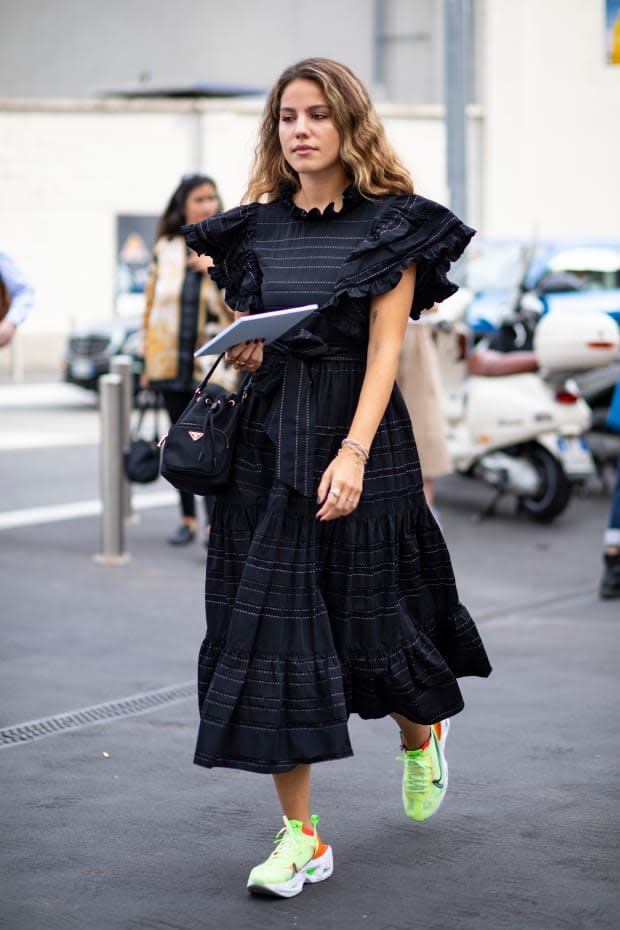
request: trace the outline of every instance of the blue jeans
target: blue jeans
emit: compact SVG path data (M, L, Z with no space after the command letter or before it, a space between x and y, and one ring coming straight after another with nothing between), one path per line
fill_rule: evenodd
M608 528L605 532L604 543L605 547L614 546L620 546L620 455L619 457L617 467L616 483L612 497Z

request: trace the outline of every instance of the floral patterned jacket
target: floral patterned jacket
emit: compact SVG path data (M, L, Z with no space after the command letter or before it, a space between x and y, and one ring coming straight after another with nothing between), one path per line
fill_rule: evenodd
M145 306L142 324L142 343L146 375L150 381L174 379L178 373L178 353L182 290L186 267L186 244L181 236L171 238L163 237L156 242L153 252L153 258L145 291ZM208 274L204 274L201 286L198 313L196 349L202 345L234 320L234 313L225 303L222 294ZM214 380L228 389L234 389L238 374L223 361L214 375ZM197 381L203 378L205 365L213 363L214 359L208 358L195 361L194 376Z

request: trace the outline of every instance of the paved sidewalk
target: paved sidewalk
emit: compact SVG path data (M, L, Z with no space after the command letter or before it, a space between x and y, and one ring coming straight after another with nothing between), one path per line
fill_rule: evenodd
M2 428L0 432L0 453L16 449L32 449L49 447L95 445L99 442L99 422L98 399L95 393L86 391L76 386L59 382L41 382L39 383L0 384L0 413Z
M597 600L601 539L609 501L595 493L574 502L554 527L536 527L508 511L479 525L473 518L485 494L474 484L451 479L441 484L439 504L463 599L477 618L495 670L489 681L465 680L466 713L455 719L449 739L450 787L443 809L426 824L412 825L402 815L396 730L389 721L350 721L356 758L315 767L315 805L336 858L333 878L288 901L250 898L244 890L248 869L268 853L279 820L271 779L240 772L199 769L191 764L197 714L193 695L165 702L166 688L188 686L194 679L197 647L203 634L204 549L199 543L178 551L163 543L177 516L174 503L144 511L126 530L130 564L106 567L93 562L100 527L96 516L0 529L0 567L2 586L2 648L0 652L0 730L104 704L107 720L0 749L2 845L0 927L15 930L345 930L617 930L620 790L617 768L620 637L620 603ZM1 452L0 475L5 513L19 507L61 505L91 497L96 478L96 449L89 445ZM140 703L155 692L164 697L146 713ZM54 422L66 412L53 408Z
M88 391L75 385L59 381L50 380L48 381L29 381L14 383L0 383L0 409L29 407L66 408L86 407L92 408L97 406L97 396L95 392Z
M422 925L429 930L613 930L617 927L618 793L616 750L618 735L618 614L589 591L555 608L532 608L480 622L496 670L489 682L465 681L467 713L455 721L449 741L450 789L441 813L424 825L412 825L401 814L396 732L387 721L351 721L356 758L315 768L315 803L336 856L334 878L290 901L255 900L243 890L248 869L267 854L278 823L271 780L241 772L201 770L191 765L196 719L195 701L188 699L143 715L117 719L0 751L4 790L1 802L6 849L0 923L11 930L143 930L283 930L287 928L342 930L405 930ZM20 618L24 639L39 632L35 654L15 649L10 720L36 717L191 679L202 623L198 596L201 568L195 551L163 568L161 560L129 570L84 571L79 590L53 585L55 606L45 614L31 601ZM141 545L164 528L163 514L151 513L140 529ZM50 528L37 535L44 548Z

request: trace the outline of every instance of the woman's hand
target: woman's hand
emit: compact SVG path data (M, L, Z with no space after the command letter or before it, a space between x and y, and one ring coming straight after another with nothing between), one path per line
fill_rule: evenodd
M187 266L193 270L204 273L208 271L209 268L213 266L213 261L211 257L206 255L199 256L194 250L188 248Z
M225 358L230 363L238 370L252 372L257 370L263 362L263 353L264 339L256 339L234 346L227 351Z
M344 447L332 461L324 472L317 492L318 502L321 506L316 516L322 522L333 520L350 514L358 505L362 493L364 473L364 463L357 454Z

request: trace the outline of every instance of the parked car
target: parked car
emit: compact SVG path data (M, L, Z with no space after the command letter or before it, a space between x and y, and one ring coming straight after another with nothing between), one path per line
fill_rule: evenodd
M112 358L118 355L126 355L132 357L132 370L134 381L134 392L139 391L139 379L143 366L140 351L140 332L141 320L140 316L116 317L69 333L64 359L64 380L89 390L98 390L98 377L109 372Z

